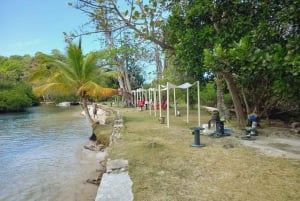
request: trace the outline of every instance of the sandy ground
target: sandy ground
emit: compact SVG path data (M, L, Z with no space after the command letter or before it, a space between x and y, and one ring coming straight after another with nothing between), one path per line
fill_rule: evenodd
M76 200L81 201L81 200L88 201L94 201L95 199L98 188L98 186L93 184L88 183L86 180L91 179L95 179L98 177L99 173L96 171L99 166L99 160L97 160L96 152L94 152L84 148L84 145L89 145L92 143L90 142L85 142L87 143L83 144L81 149L76 153L78 158L80 159L80 162L82 166L86 171L85 175L83 177L82 182L77 185L77 189Z
M288 158L300 160L300 135L293 132L291 128L277 127L266 127L268 128L258 129L258 136L254 136L252 140L239 140L243 145L255 148L259 152L266 155L271 156ZM210 112L218 109L213 107L201 106ZM239 131L233 135L239 138L243 134Z
M269 127L270 128L258 129L258 136L254 136L253 139L255 140L241 140L241 143L247 146L253 147L254 148L259 152L263 154L271 156L288 158L300 160L300 135L294 134L289 128Z
M97 152L86 149L84 146L89 146L95 142L89 141L85 143L84 143L81 148L77 153L77 157L81 159L82 166L86 169L86 176L85 174L86 179L81 183L77 185L78 191L76 200L81 201L93 201L95 200L98 189L98 185L92 184L86 181L89 180L93 180L98 178L99 174L98 170L100 166L100 161L102 160ZM91 117L95 120L93 121L97 121L101 124L105 124L106 116L106 112L103 110L98 108L97 110L97 114L95 118L93 116L92 106L89 106L89 110ZM85 115L83 110L80 114Z

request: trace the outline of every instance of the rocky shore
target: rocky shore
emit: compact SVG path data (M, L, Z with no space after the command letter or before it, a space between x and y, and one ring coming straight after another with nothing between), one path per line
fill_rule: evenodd
M94 175L86 180L86 183L96 185L98 189L95 194L96 200L97 201L105 200L106 201L118 199L118 196L124 200L133 200L133 195L131 191L131 187L132 183L129 176L127 172L128 161L123 159L115 160L111 160L107 158L108 153L108 149L119 137L120 139L121 129L123 125L123 120L119 113L109 108L105 108L99 105L96 118L94 119L98 124L103 125L107 124L107 117L109 113L113 113L115 116L110 137L109 141L109 146L106 145L98 143L98 141L91 141L83 146L83 148L87 154L90 152L90 154L94 155L98 165L95 170L97 174L96 176ZM114 189L118 189L119 194L111 191ZM89 111L92 112L92 108L89 108ZM116 188L112 188L112 186L117 186Z

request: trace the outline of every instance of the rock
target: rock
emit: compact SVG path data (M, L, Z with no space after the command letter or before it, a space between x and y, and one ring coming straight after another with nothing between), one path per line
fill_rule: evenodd
M126 201L133 201L133 194L131 189L133 184L131 179L127 172L120 172L122 173L113 174L115 173L109 174L107 173L103 174L102 181L101 179L101 184L98 190L95 201L104 201L102 200L109 201L121 201L119 200Z
M291 126L293 129L300 128L300 122L293 122L291 125Z
M106 146L103 144L97 144L95 150L95 151L99 152L103 152L105 150Z
M95 151L95 145L84 145L84 148L92 151Z
M91 136L88 138L92 141L96 141L97 139L97 138L94 132L93 132Z
M291 129L291 132L295 134L300 134L300 128L293 128L295 129Z
M125 171L127 166L128 166L128 161L123 159L117 159L115 160L111 160L107 162L107 172L111 172L117 170Z
M91 184L98 185L100 184L101 179L88 179L86 182Z

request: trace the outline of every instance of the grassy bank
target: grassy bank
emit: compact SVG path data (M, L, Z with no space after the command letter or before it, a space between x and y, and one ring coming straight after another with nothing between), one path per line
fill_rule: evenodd
M150 116L148 111L139 111L135 109L119 109L124 121L124 126L122 130L122 137L109 149L109 158L114 159L123 158L129 160L129 173L133 181L133 190L135 201L197 201L201 200L214 201L226 200L230 201L235 200L261 200L279 201L288 200L300 200L300 195L299 191L300 185L300 161L265 156L250 148L240 145L238 137L238 128L233 136L215 139L205 136L201 136L201 142L207 145L202 148L194 148L189 146L193 141L193 135L190 134L189 127L197 126L197 111L190 111L190 123L186 124L186 117L183 113L181 117L176 117L171 112L170 128L166 128L166 124L159 124L158 117L154 117L154 113ZM201 114L201 122L205 124L210 117L207 113L202 111ZM225 127L233 127L226 124Z

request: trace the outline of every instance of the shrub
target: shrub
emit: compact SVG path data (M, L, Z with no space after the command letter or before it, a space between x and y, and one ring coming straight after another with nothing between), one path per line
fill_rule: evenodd
M32 91L30 87L24 84L14 85L13 83L3 82L1 84L0 82L0 87L1 91L0 92L0 113L11 112L20 112L25 111L26 108L31 106L34 104L32 103L38 104L37 99L33 96Z

